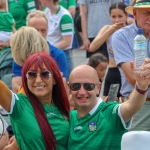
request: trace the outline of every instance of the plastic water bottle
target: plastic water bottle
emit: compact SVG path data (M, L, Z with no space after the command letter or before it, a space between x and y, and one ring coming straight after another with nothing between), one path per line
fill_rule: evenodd
M137 34L135 38L134 39L134 58L135 56L134 60L136 67L139 67L143 64L144 60L147 56L147 40L143 34L143 32L144 34L143 29L139 28L137 32Z

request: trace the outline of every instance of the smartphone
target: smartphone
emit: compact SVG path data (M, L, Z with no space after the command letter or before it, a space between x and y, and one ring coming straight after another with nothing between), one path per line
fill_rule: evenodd
M108 94L108 102L112 101L116 101L116 99L118 92L120 84L111 84L110 87Z

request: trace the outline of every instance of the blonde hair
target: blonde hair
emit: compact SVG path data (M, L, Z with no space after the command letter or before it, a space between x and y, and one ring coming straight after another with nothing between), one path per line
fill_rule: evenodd
M46 15L43 11L37 10L34 11L29 13L26 19L26 25L29 26L29 22L31 18L36 17L43 17L46 21L48 24L48 19Z
M25 27L21 27L19 30L14 33L10 39L10 44L12 52L12 55L16 63L20 65L23 65L24 63L31 54L38 52L45 51L49 53L49 49L48 45L46 41L40 34L37 30L32 27L28 27L24 26Z

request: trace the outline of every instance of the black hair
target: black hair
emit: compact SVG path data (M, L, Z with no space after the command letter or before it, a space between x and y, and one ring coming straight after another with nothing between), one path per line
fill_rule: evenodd
M117 3L113 3L110 7L109 10L109 14L111 14L111 10L113 9L117 9L117 8L121 10L126 14L128 13L125 11L126 6L127 7L124 3L125 2L115 2Z
M99 63L104 62L108 62L107 56L106 58L103 54L97 53L93 55L89 58L88 65L94 68L96 68Z

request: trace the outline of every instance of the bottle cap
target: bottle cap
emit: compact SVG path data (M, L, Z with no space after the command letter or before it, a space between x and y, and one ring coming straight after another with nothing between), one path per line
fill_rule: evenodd
M142 28L138 28L137 33L138 34L144 34L144 32Z

